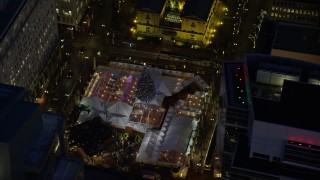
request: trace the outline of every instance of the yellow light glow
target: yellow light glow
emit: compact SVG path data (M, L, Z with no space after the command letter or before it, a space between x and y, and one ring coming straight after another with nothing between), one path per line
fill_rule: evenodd
M182 11L184 4L185 3L181 2L180 1L178 9L181 11Z

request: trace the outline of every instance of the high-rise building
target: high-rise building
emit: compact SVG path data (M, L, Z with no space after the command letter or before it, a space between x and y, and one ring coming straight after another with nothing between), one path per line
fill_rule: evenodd
M299 179L319 179L320 159L319 153L320 149L320 133L317 110L316 104L320 101L320 88L319 84L320 76L320 66L315 64L298 60L287 58L267 55L255 54L245 56L242 72L246 86L248 118L247 132L238 135L233 151L233 157L228 170L222 174L225 178L248 179L290 179L294 178ZM230 88L225 91L234 91ZM236 75L238 79L243 78Z
M268 10L267 9L268 15L268 17L273 20L279 20L291 22L298 23L313 25L319 25L320 23L320 2L317 0L272 0L274 1L269 1Z
M320 28L316 26L304 25L290 23L264 19L261 28L258 39L256 45L255 52L258 53L269 54L274 56L278 56L292 58L310 62L320 64Z
M248 118L248 107L246 89L243 70L243 63L239 62L226 62L223 66L220 95L221 95L220 104L220 118L218 126L218 134L221 139L217 139L217 143L219 142L222 144L219 147L223 149L217 149L220 155L222 154L223 160L222 168L223 176L225 177L229 176L231 169L234 153L235 148L241 134L247 134Z
M41 96L48 84L49 78L53 73L57 66L57 62L60 58L58 45L59 41L59 37L56 18L54 0L14 0L10 1L1 1L0 10L0 83L15 85L26 87L30 90L30 95L32 98L41 97Z
M166 40L171 41L178 45L189 45L195 48L199 46L205 46L211 43L217 27L223 24L222 18L224 17L224 14L227 9L220 0L204 0L200 1L196 0L156 0L152 1L146 0L139 0L137 5L136 18L135 20L138 39L146 37L155 37Z
M91 0L55 0L56 8L57 19L58 23L74 27L77 29L80 21L85 13Z
M51 179L48 177L52 177L57 157L64 154L64 142L63 135L64 117L46 113L41 113L39 104L26 101L27 96L27 91L25 88L3 84L0 84L0 155L1 159L0 164L0 179L5 179L19 180L28 179L32 180L41 179Z

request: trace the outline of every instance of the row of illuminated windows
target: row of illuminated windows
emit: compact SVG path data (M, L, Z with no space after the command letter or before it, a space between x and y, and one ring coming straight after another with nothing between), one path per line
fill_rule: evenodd
M283 1L273 1L273 5L279 6L290 7L295 7L300 5L296 3L285 2Z
M67 11L66 10L62 10L63 15L68 16L72 16L72 11L71 10ZM56 14L59 15L60 11L60 9L58 8L56 8ZM76 10L77 13L79 13L80 7L78 6ZM82 6L83 2L82 4L81 2L81 8Z
M291 16L287 14L281 14L275 13L271 13L271 16L274 17L278 18L295 19L305 21L313 22L317 22L319 20L316 18L307 17L301 16Z
M8 51L6 57L3 58L7 60L5 60L1 63L4 82L16 85L28 85L25 83L29 83L35 73L41 68L43 63L45 62L46 58L42 58L49 53L48 49L52 46L55 38L51 32L49 36L48 28L50 31L50 24L48 24L46 29L43 25L44 30L41 32L39 32L39 36L35 35L38 37L42 37L38 39L40 40L35 39L35 36L30 37L30 31L35 31L35 28L24 28L25 30L17 37L12 45ZM33 58L28 58L31 54ZM12 50L16 53L11 53ZM24 78L29 77L31 78ZM25 75L28 74L28 76Z
M298 9L293 9L287 8L289 9L285 8L272 6L272 10L275 11L281 11L286 13L290 13L301 14L311 16L319 16L319 12L315 11Z
M69 11L62 10L63 15L68 16L72 16L72 11L69 10ZM57 7L56 10L56 12L58 15L60 11Z

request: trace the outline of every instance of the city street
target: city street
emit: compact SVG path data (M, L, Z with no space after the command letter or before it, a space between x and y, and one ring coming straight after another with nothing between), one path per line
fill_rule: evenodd
M242 12L242 18L243 18L240 25L240 34L238 40L238 46L236 51L236 55L235 59L240 60L242 60L245 53L250 52L252 52L253 48L253 44L249 39L248 37L251 32L253 29L253 24L256 24L258 20L257 15L260 11L262 9L266 10L267 5L268 1L263 1L263 4L259 1L249 1L247 6L248 10Z

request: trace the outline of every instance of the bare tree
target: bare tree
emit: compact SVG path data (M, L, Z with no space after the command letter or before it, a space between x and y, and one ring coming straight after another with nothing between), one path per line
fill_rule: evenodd
M253 28L250 33L248 37L252 42L253 44L253 48L256 48L256 40L258 39L258 35L261 29L261 26L264 18L267 14L267 12L265 10L261 9L259 15L257 16L258 20L258 23L257 24L253 24Z

